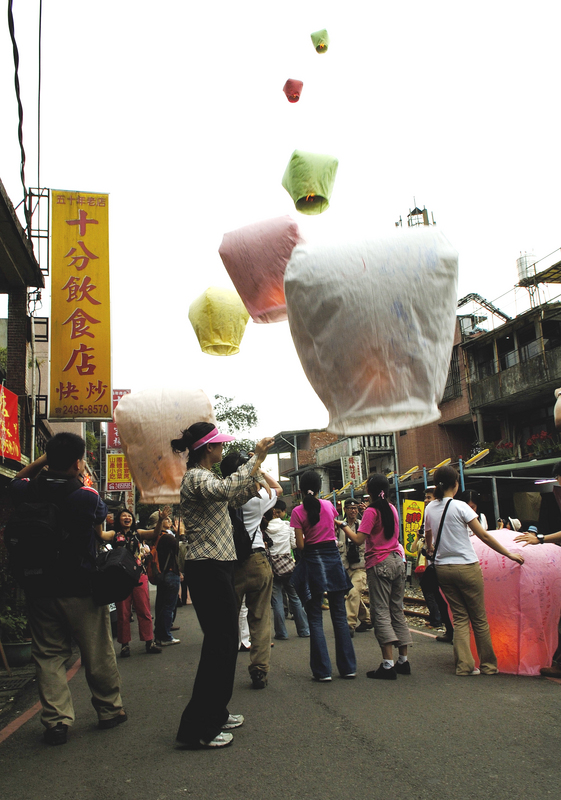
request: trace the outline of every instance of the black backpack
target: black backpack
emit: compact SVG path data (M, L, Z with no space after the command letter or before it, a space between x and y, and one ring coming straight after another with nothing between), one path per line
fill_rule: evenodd
M7 523L4 533L4 541L8 554L10 568L17 582L29 597L49 595L54 576L59 573L71 551L68 540L71 532L64 527L63 515L60 506L68 496L84 485L76 478L68 480L55 492L42 480L36 478L30 482L25 502L19 504ZM73 554L79 558L87 554Z
M243 516L243 508L232 508L228 508L233 528L233 536L238 563L242 564L248 559L252 552L252 548L257 530L251 538L245 527Z
M142 572L142 566L132 553L124 546L120 546L113 549L103 551L96 557L95 568L92 577L92 593L94 602L99 606L121 601L128 597L139 583Z

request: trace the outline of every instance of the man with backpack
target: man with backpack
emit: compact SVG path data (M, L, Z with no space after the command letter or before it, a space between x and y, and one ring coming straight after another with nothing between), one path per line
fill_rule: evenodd
M9 492L16 509L13 520L8 523L5 535L15 575L26 592L29 620L33 643L32 653L37 669L38 688L42 705L41 721L45 728L44 741L52 745L66 744L67 732L75 718L72 700L66 676L66 666L72 652L72 638L78 643L100 729L113 728L127 720L120 694L120 679L112 641L108 605L96 606L92 597L92 580L96 551L96 532L99 537L108 510L96 490L83 485L80 479L84 466L85 441L75 433L61 432L48 441L45 454L21 470L10 484ZM25 540L35 543L26 565ZM43 553L42 540L50 543ZM42 563L37 563L40 550Z

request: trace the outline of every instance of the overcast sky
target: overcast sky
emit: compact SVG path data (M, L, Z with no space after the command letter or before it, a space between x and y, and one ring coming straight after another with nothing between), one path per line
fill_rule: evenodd
M561 4L554 2L377 2L373 0L210 3L109 0L43 0L41 186L109 194L114 387L136 390L160 384L204 389L254 403L260 416L259 434L327 425L327 413L304 377L286 323L259 326L249 321L239 356L223 358L202 355L187 316L190 302L210 285L232 286L217 251L224 233L258 220L291 213L308 242L323 242L327 237L385 235L416 204L427 207L460 255L460 293L477 292L492 301L516 283L516 257L526 250L543 257L561 246L559 226L558 57ZM330 209L316 218L299 215L280 181L294 148L336 155L340 163ZM38 0L14 0L16 36L19 45L28 187L37 185L37 44ZM0 30L0 176L15 205L22 199L11 43L4 15ZM281 89L289 76L305 81L300 103L289 105ZM326 27L332 40L328 53L319 56L312 47L310 32Z

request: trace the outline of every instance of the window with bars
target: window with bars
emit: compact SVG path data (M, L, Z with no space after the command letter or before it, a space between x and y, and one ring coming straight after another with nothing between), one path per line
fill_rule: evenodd
M459 346L455 345L453 349L449 369L447 380L442 402L461 396L461 383L459 361Z

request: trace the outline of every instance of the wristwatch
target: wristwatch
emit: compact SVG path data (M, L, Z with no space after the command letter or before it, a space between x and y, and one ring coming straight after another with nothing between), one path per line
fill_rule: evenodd
M543 544L544 542L545 537L543 533L537 533L536 536L538 540L538 543Z

